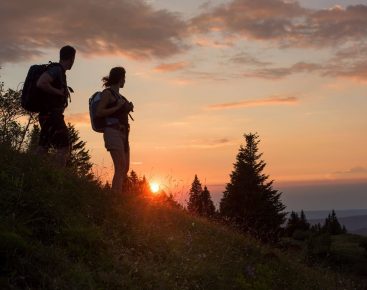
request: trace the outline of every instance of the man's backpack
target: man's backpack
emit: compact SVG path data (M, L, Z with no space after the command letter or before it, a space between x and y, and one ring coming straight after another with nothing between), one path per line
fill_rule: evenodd
M45 93L41 89L37 87L37 82L41 75L51 66L55 65L59 65L61 64L49 62L48 64L34 65L31 66L26 77L21 94L21 106L26 110L32 112L40 112L46 105L47 99Z

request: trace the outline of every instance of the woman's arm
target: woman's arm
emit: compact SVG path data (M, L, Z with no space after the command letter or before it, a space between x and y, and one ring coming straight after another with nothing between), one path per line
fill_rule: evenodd
M109 90L104 90L102 93L101 100L98 105L96 109L96 116L99 117L105 117L110 115L119 110L124 104L123 100L119 99L117 102L116 106L109 108L107 108L108 104L112 101L114 100L114 96L112 94Z

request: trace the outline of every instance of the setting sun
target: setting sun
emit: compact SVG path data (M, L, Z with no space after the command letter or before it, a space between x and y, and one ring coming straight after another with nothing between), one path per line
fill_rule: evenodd
M154 182L153 182L151 183L150 184L150 188L153 193L157 193L160 189L160 187L158 183Z

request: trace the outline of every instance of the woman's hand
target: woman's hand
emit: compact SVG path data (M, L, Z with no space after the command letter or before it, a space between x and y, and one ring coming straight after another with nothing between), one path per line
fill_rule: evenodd
M124 104L126 102L121 99L118 99L117 103L115 109L116 107L116 111L120 109Z

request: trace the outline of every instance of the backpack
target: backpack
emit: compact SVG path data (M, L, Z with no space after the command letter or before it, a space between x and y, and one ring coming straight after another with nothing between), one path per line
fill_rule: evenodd
M105 118L103 117L96 117L96 110L99 103L101 99L102 93L103 92L97 91L89 98L89 111L91 123L93 130L100 133L103 133L105 126Z
M52 65L60 65L57 63L48 62L48 64L34 65L30 67L25 80L21 94L21 106L26 110L31 112L35 112L39 113L46 105L47 99L45 93L41 89L37 87L37 82L40 77L43 73L47 71L48 67Z
M89 99L89 111L92 128L95 132L102 133L104 132L104 128L108 125L108 117L97 117L96 114L96 110L99 103L101 101L102 93L101 91L96 91ZM111 90L112 94L117 98L116 94ZM130 114L129 113L130 119L134 120ZM129 101L128 100L124 98L125 99L127 103ZM111 121L114 122L115 120Z

